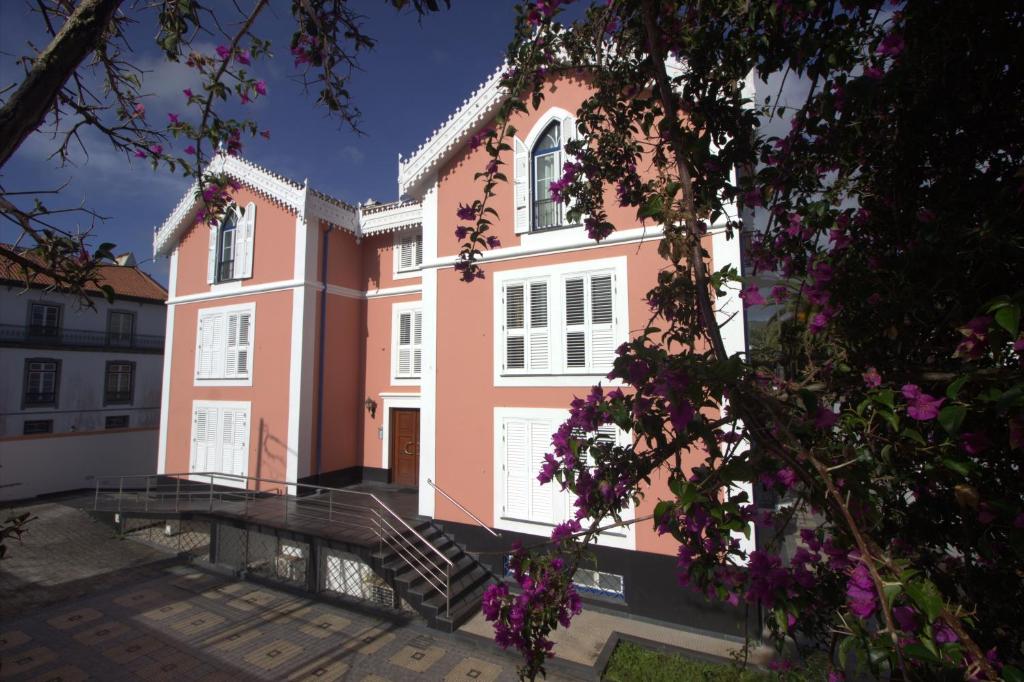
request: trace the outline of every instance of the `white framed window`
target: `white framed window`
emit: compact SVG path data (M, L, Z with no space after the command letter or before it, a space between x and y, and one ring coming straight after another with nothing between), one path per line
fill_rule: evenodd
M196 352L195 385L224 386L248 386L252 384L255 313L255 302L239 305L201 309L198 314Z
M616 348L628 339L628 301L626 289L626 256L495 273L495 386L542 386L551 385L588 386L601 379L612 369Z
M567 214L571 206L553 200L550 193L550 184L562 178L565 162L570 158L564 145L578 137L575 118L568 112L553 106L537 122L524 140L514 139L513 185L514 189L514 232L518 234L547 231L572 226L567 220Z
M392 305L392 350L391 381L393 385L419 384L422 368L422 350L423 322L422 303L418 302L398 303Z
M209 236L207 283L218 284L252 277L256 212L255 202L249 202L244 209L237 206L230 207L218 226L210 228Z
M394 240L394 278L399 279L419 276L423 260L423 237L422 230L408 230L395 233Z
M494 411L495 451L494 511L495 527L503 530L548 536L554 526L574 517L576 509L573 504L575 497L569 490L563 491L557 481L542 485L537 479L547 453L552 451L551 436L568 417L568 411L561 409L495 407ZM597 544L631 549L635 547L635 534L631 525L604 532ZM612 425L608 425L599 430L599 436L624 446L628 441L628 436ZM632 519L632 509L623 514L624 519Z
M251 403L247 401L193 401L192 416L192 432L189 469L190 473L223 473L242 477L247 476L248 469L251 416ZM217 478L214 482L219 485L246 487L245 479L229 478ZM210 481L205 477L196 477L196 480Z

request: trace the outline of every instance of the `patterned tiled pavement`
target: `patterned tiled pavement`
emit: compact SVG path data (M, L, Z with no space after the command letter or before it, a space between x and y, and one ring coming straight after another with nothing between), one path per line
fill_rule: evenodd
M467 680L490 681L515 679L516 658L485 642L430 630L416 620L361 609L353 610L262 585L236 580L184 563L169 564L165 561L151 564L144 570L121 573L118 585L101 581L98 590L80 590L53 603L25 609L10 618L4 603L10 603L11 576L0 580L0 680L197 680ZM51 560L89 564L91 550L83 546L78 554L51 554ZM117 542L134 562L138 557L131 542ZM103 562L110 562L110 547L104 547ZM571 679L554 672L548 679ZM36 573L46 573L39 564Z

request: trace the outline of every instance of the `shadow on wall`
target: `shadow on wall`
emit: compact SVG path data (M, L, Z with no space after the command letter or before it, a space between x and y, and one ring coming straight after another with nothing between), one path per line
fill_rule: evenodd
M269 476L273 479L285 480L287 476L287 444L271 433L265 424L265 420L261 417L258 424L257 457L255 478L263 478L264 463L267 470L281 472L279 476ZM256 489L259 490L259 482Z

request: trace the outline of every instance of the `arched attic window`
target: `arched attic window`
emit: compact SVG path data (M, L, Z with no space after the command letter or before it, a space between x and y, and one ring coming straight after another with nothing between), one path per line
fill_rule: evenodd
M250 201L243 210L238 206L229 207L219 225L210 229L207 282L213 284L248 278L252 277L252 272L256 205Z
M222 282L235 279L234 270L236 251L235 246L237 223L235 212L231 209L224 218L220 226L216 257L217 261L216 282Z
M531 172L533 180L531 230L540 230L562 226L562 205L552 200L549 188L551 184L559 179L562 167L561 123L554 120L544 131L531 150Z

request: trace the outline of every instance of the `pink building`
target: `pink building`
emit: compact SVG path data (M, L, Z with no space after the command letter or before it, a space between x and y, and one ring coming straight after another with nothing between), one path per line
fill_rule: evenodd
M503 245L483 255L487 279L466 285L452 268L458 250L456 209L480 196L473 175L485 165L485 149L469 150L468 138L489 124L501 97L496 73L411 156L401 162L398 179L403 201L357 208L235 157L213 161L243 186L234 196L240 210L217 229L195 223L195 192L188 192L155 236L155 253L171 259L159 455L159 472L220 471L237 475L336 486L369 480L416 489L419 514L437 521L462 544L477 550L499 550L520 538L534 543L571 514L571 499L555 485L539 486L536 476L554 430L564 420L571 399L606 379L616 347L648 323L649 310L644 299L664 261L656 254L660 229L637 222L634 209L610 209L619 230L599 245L588 239L581 226L565 224L564 208L551 202L545 187L561 172L565 141L576 133L574 117L588 87L580 80L563 80L540 109L514 121L519 136L507 159L511 183L499 187L495 205L501 215L494 232ZM710 607L676 587L673 572L675 545L643 522L602 539L597 569L581 577L603 606L704 628L735 632L737 613ZM714 225L707 239L717 267L739 260L739 246ZM648 515L668 487L656 478L636 516ZM726 330L733 351L743 349L742 315ZM721 300L724 316L736 300ZM502 558L496 553L491 564L500 571ZM628 434L609 432L608 438L628 439Z

